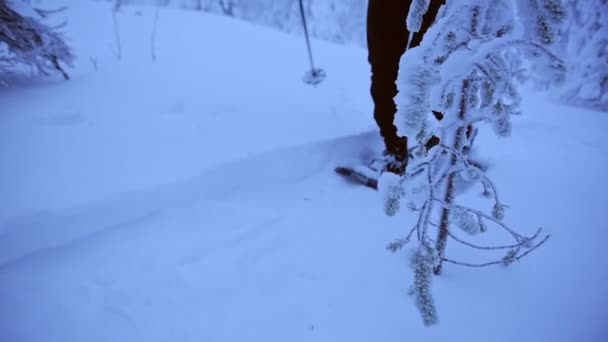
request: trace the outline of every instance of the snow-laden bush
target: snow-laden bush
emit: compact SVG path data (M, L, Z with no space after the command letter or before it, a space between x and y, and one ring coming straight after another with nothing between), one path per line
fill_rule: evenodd
M417 143L412 148L412 152L421 150L425 140L431 133L441 137L441 143L421 157L412 160L405 175L398 180L382 178L379 185L381 189L391 189L384 197L386 214L395 215L395 210L403 207L394 201L406 201L408 209L418 214L417 222L405 238L398 239L387 246L392 251L397 251L414 237L417 243L413 248L413 267L416 282L411 289L426 325L439 322L429 286L430 268L438 276L441 272L443 263L479 267L494 265L509 265L527 255L547 240L548 235L542 237L540 228L533 236L524 236L504 223L506 205L500 200L496 187L480 167L470 162L468 154L473 144L474 128L487 124L499 137L508 137L511 132L511 117L519 112L521 97L516 82L519 64L515 58L526 58L536 76L553 84L563 82L566 71L564 62L549 50L548 46L555 44L555 32L559 31L561 2L554 0L448 0L439 13L435 23L426 34L420 46L410 50L402 58L399 81L401 89L398 102L399 111L395 122L399 131ZM456 182L458 178L477 183L492 203L490 212L458 204L456 196ZM481 262L459 261L445 255L445 248L450 237L453 241L475 249L490 251L505 250L503 256L493 260ZM502 245L481 246L466 240L486 233L491 226L506 232L511 241ZM433 111L443 112L444 117L432 132L428 132ZM516 24L522 24L523 30L515 30ZM414 17L407 25L417 25ZM391 186L380 184L389 181Z
M567 76L567 80L562 88L554 92L555 98L559 101L570 104L608 112L608 0L590 0L584 1L566 0L566 19L561 40L558 43L558 49L564 52L570 71Z
M61 64L70 66L74 58L72 51L65 41L64 37L54 28L46 25L42 22L45 16L51 15L54 11L46 11L30 7L27 3L20 1L0 1L0 80L3 74L17 72L28 68L42 75L48 75L59 71L65 79L70 79Z

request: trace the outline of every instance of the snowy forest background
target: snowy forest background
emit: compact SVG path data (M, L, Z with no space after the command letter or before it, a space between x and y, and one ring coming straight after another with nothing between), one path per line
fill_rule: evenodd
M565 0L564 4L567 10L567 17L555 43L551 47L551 51L566 61L569 69L566 82L560 87L551 90L554 100L564 103L608 112L608 23L608 0L591 0L587 1ZM278 1L274 0L104 0L113 3L116 10L125 5L144 5L170 7L211 13L229 16L296 34L302 34L303 30L297 0ZM304 6L309 22L309 30L313 37L341 44L353 44L362 47L366 46L365 32L367 0L304 0ZM24 3L35 5L37 0L28 0ZM542 84L536 84L543 89Z
M551 90L554 99L561 103L608 111L608 0L591 0L587 1L565 0L567 20L558 34L558 39L551 50L566 61L569 69L568 78L562 87ZM265 25L295 34L302 34L303 30L297 0L278 1L274 0L105 0L114 3L118 7L132 4L171 7L230 16L258 24ZM309 28L311 35L317 38L343 44L351 44L366 47L365 37L367 0L304 0L304 5L309 21Z

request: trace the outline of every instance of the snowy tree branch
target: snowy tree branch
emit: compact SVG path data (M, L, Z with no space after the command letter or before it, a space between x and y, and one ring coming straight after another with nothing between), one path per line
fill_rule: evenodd
M493 250L508 249L512 249L522 247L524 247L528 244L528 240L518 242L514 244L508 245L486 246L482 246L474 244L457 237L450 231L448 231L448 235L453 239L458 242L462 244L475 249L484 250ZM540 227L533 236L529 238L530 241L536 239L539 235L542 230Z
M519 233L504 222L506 204L501 202L496 185L485 173L485 167L469 159L476 134L476 125L484 122L489 123L497 136L508 137L512 131L511 116L519 114L521 97L514 81L520 70L517 63L513 63L513 50L526 51L535 64L545 66L547 71L544 76L558 82L566 70L563 61L548 49L545 42L517 37L514 2L510 0L473 0L462 4L448 1L439 18L428 31L433 39L423 39L418 55L414 54L411 72L404 72L400 82L409 91L401 95L403 102L399 109L404 134L420 143L411 150L416 158L400 181L401 191L388 187L400 197L384 196L392 201L408 200L408 208L418 215L417 222L404 239L397 240L386 247L394 253L410 241L413 231L417 231L416 261L412 265L415 275L413 293L417 295L417 304L426 325L436 323L427 274L429 259L433 260L432 272L439 276L443 262L474 267L483 267L500 264L507 266L524 257L547 241L549 234L540 239L541 229L537 230L533 236L527 237ZM444 254L448 239L473 249L487 251L506 250L505 256L499 260L478 263L458 261ZM459 204L456 189L461 180L483 186L483 194L494 203L489 213ZM452 229L457 229L471 236L484 233L488 230L487 224L493 223L510 236L514 242L483 246L458 237ZM428 135L428 115L436 111L441 111L443 119L433 133L441 135L441 142L425 153L420 153L424 137ZM419 23L418 8L424 8L426 1L416 1L408 17L408 27L415 29ZM545 33L553 29L549 26L559 21L560 12L558 6L551 9L552 16L544 12ZM438 231L435 241L429 237L430 229ZM398 204L392 203L390 208L401 208Z
M451 263L456 265L472 267L478 268L491 266L496 265L503 265L507 266L515 261L519 261L530 253L535 250L543 244L551 237L547 235L539 242L527 250L523 253L514 255L509 252L503 259L482 263L472 263L453 260L454 259L445 258L441 259L445 262Z
M42 75L47 75L53 72L58 72L66 79L70 78L61 63L70 66L74 58L71 50L60 33L35 18L24 16L11 8L7 2L0 2L0 54L2 66L0 68L5 71L16 69L20 66L24 66L32 68Z

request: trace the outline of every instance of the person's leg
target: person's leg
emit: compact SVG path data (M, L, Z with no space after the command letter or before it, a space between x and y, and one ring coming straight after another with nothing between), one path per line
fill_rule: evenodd
M369 0L368 4L367 23L368 60L371 66L371 95L374 102L374 117L385 143L387 152L394 155L398 159L404 162L407 158L407 139L398 137L396 128L393 121L397 110L394 98L398 92L396 84L401 56L405 51L408 33L405 24L410 2L406 0Z
M402 172L407 164L408 156L408 150L407 137L399 137L397 131L394 120L397 109L394 99L398 92L396 84L401 58L408 44L409 34L406 25L406 20L411 2L406 0L368 0L367 27L368 58L372 73L370 90L374 103L374 117L384 141L387 152L395 157L402 165L396 166L398 172ZM440 8L446 0L431 0L428 11L423 17L423 21L420 32L414 34L410 48L418 46L427 30L434 22ZM439 138L433 136L425 144L427 150L439 143ZM438 112L432 112L439 121L443 118L443 114Z

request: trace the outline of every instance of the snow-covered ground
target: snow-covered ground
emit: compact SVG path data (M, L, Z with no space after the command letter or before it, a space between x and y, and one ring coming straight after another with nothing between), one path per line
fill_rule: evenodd
M166 9L160 9L155 43L156 61L151 60L154 8L125 7L117 17L123 53L118 62L110 5L73 0L69 12L69 34L79 58L71 81L53 80L16 83L12 88L0 90L0 209L0 342L142 341L553 341L599 342L608 340L608 271L603 253L608 233L605 220L606 168L608 160L607 114L552 105L537 93L527 93L522 117L515 118L512 139L499 140L485 126L477 142L508 208L506 221L527 233L541 226L552 235L549 242L511 268L472 269L449 265L433 283L440 320L438 327L425 328L407 291L412 279L407 253L390 254L384 246L407 232L415 217L404 210L396 217L385 217L378 193L346 183L334 175L333 168L380 147L371 113L366 50L313 41L316 58L329 77L316 88L300 82L308 63L303 39L224 17ZM476 198L475 188L463 195Z

